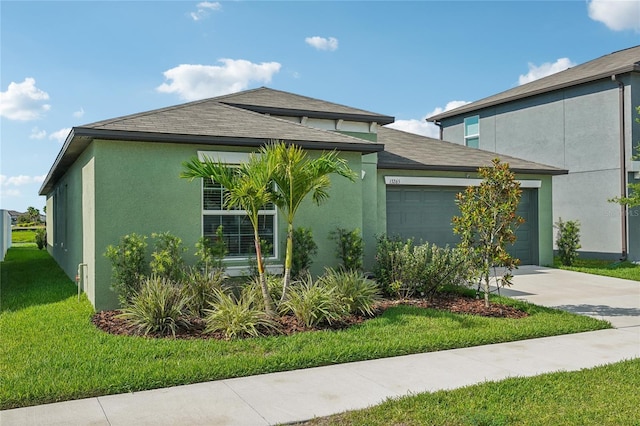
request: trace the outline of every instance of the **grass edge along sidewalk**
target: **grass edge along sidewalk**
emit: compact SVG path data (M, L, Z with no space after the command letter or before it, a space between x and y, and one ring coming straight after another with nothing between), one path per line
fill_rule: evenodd
M409 354L442 350L609 328L610 323L505 298L496 298L494 302L517 306L531 314L526 318L514 320L453 314L448 312L404 306L389 309L383 315L346 330L306 332L290 336L276 336L232 341L157 339L109 335L95 328L90 321L93 309L85 296L78 302L75 284L64 274L47 253L32 247L18 247L10 249L2 265L0 327L2 342L0 349L0 410L87 397L136 391L235 377Z
M556 425L638 425L640 417L640 393L636 390L640 379L640 358L579 371L550 373L533 377L508 379L483 383L453 390L424 393L388 400L381 404L368 408L316 419L296 424L300 426L403 425L407 426L416 425Z

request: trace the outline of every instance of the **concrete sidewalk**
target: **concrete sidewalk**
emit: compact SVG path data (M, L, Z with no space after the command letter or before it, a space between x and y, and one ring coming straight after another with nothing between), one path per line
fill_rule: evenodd
M543 305L562 307L568 310L610 320L619 328L615 329L398 357L232 379L126 394L115 395L9 410L0 412L0 425L266 425L299 421L374 405L386 399L419 392L456 388L486 381L518 376L522 377L563 370L572 371L640 357L640 283L557 270L536 267L521 269L515 279L514 287L503 292L517 292L510 295Z

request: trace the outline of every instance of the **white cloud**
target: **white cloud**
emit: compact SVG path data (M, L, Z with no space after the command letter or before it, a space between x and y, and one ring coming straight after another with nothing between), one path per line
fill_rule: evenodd
M212 2L204 1L206 2L201 2L197 4L197 11L189 13L191 17L194 21L198 21L208 17L211 11L216 11L221 10L222 6L220 2Z
M532 63L528 63L529 72L525 75L519 75L519 85L522 85L567 69L576 65L570 59L565 57L566 58L559 58L555 63L544 63L538 66Z
M49 95L35 86L35 79L31 78L26 78L22 83L11 82L6 92L0 92L0 115L11 120L29 121L40 118L44 112L50 110L50 105L45 103L49 98Z
M77 118L80 118L84 116L85 112L82 106L78 111L73 112L73 116Z
M310 37L305 38L305 42L311 46L319 50L326 50L333 51L337 50L338 46L338 39L332 37L326 38L318 36Z
M49 135L49 139L54 140L55 140L62 145L65 141L68 135L71 130L71 128L64 128L52 133Z
M9 197L19 197L21 196L21 192L19 190L15 189L7 189L1 188L0 191L0 196L4 197L2 198Z
M0 175L0 186L5 187L11 186L15 187L22 186L34 183L40 183L44 181L44 176L36 176L34 177L25 175L11 176L9 177L5 175Z
M46 137L47 133L45 130L41 130L37 127L33 127L35 128L32 128L31 133L29 137L31 139L43 139Z
M30 176L24 175L12 176L0 175L0 196L3 198L10 197L14 198L23 196L19 188L31 184L41 184L46 177L46 175L36 176Z
M445 107L437 107L431 112L427 114L420 120L416 119L402 120L397 120L393 123L386 126L392 128L403 131L433 138L439 138L439 127L432 123L426 121L426 118L442 113L442 112L451 110L470 103L467 101L449 101Z
M632 30L640 33L640 0L593 0L588 2L588 12L590 19L604 23L610 29L615 31Z
M184 100L195 100L227 94L247 89L251 82L269 83L273 75L280 70L282 64L275 62L265 62L258 64L245 60L219 59L223 66L183 64L163 72L164 78L169 81L158 86L156 90L163 93L176 93Z

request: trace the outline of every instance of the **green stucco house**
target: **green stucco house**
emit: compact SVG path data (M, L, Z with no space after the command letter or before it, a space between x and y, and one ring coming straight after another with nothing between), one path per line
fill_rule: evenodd
M218 201L220 188L207 182L179 179L183 162L195 156L214 158L234 165L244 161L250 153L272 140L281 140L299 145L315 156L325 150L337 150L359 177L355 183L337 176L333 178L329 201L318 207L309 202L299 210L295 225L311 228L319 248L312 273L321 273L325 266L336 266L335 245L328 235L338 227L361 230L365 244L365 268L370 270L374 264L376 236L384 233L442 244L455 244L456 239L451 230L451 217L456 214L455 195L466 186L478 183L477 167L489 165L496 154L383 127L395 121L392 117L268 88L261 88L107 120L72 128L39 192L47 197L48 229L48 251L71 278L79 271L83 289L97 310L117 307L117 296L110 290L111 264L104 255L107 246L118 242L121 236L134 232L147 235L168 231L181 238L190 251L186 255L187 262L193 262L193 247L201 236L213 235L219 224L223 225L229 252L226 264L229 275L248 272L252 230L242 211L224 210ZM519 241L513 249L523 264L548 264L552 262L553 243L551 178L566 170L500 154L501 160L509 163L524 187L520 212L528 222L518 230ZM275 209L263 210L262 237L273 242L273 251L268 262L275 271L282 267L285 224Z

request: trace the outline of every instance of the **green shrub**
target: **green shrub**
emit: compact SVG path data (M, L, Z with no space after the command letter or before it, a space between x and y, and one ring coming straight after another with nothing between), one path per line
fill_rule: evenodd
M293 247L292 268L291 273L294 279L297 279L309 272L308 271L312 263L312 257L317 254L318 247L316 243L314 242L311 229L300 227L293 230Z
M46 245L47 244L46 237L46 229L44 228L40 228L35 231L35 241L37 245L38 249L42 250Z
M284 314L291 313L309 329L321 323L326 322L330 324L341 319L346 313L343 305L336 296L336 292L335 288L319 284L319 282L314 283L311 276L307 276L305 280L292 283L289 291L288 298L280 304L280 311Z
M151 237L155 239L155 247L154 251L151 255L152 259L150 263L151 273L163 277L176 282L181 280L184 272L184 262L182 255L186 250L180 238L173 235L168 231L163 233L153 233Z
M415 295L428 296L433 294L444 285L466 285L474 273L472 265L460 250L452 249L447 246L443 248L426 243L414 246L413 240L409 239L403 242L396 238L390 239L383 236L377 239L376 269L376 278L386 294L402 298L410 297Z
M199 317L204 317L206 308L208 308L210 301L214 300L216 290L221 290L223 282L226 278L223 269L201 270L194 268L188 268L185 272L182 283L182 288L183 294L187 300L187 309L190 314Z
M368 279L359 271L336 270L328 268L325 273L319 280L322 285L334 289L334 295L343 306L345 312L354 314L357 313L373 316L375 303L380 300L381 292L376 282Z
M571 221L563 222L561 218L554 225L558 230L556 242L558 249L558 255L563 265L570 266L574 263L578 256L577 250L581 247L580 242L580 226L579 221Z
M362 270L362 259L364 251L364 245L359 228L351 231L342 228L338 228L329 234L331 239L337 242L337 249L336 253L338 258L342 263L342 267L347 270Z
M394 280L395 263L396 259L392 257L392 254L403 247L405 243L398 237L394 237L390 238L385 235L376 237L376 253L374 269L374 274L378 283L387 288Z
M187 301L178 287L166 278L155 276L144 279L139 292L133 296L129 305L124 308L119 316L130 322L142 334L147 335L153 333L165 335L171 333L174 337L178 328L189 325L184 318Z
M198 258L197 267L201 269L208 270L212 268L218 269L223 268L223 260L228 253L228 250L224 238L222 224L217 229L215 238L201 237L196 244L196 250L195 254Z
M279 301L281 297L283 289L283 281L281 276L265 273L265 278L268 290L271 298L275 301ZM256 298L256 302L264 309L264 299L262 295L262 289L260 284L260 280L258 276L254 276L248 286L255 291ZM243 291L244 289L247 287L243 287Z
M111 288L116 292L122 306L127 306L132 298L138 291L146 271L145 258L145 253L147 245L146 240L146 236L141 236L135 233L121 237L120 243L116 246L109 245L106 250L105 255L112 263L112 284Z
M221 290L214 290L214 299L210 304L212 309L207 309L205 319L207 332L222 332L227 339L249 336L255 337L276 329L276 323L267 316L262 308L258 307L260 298L256 298L255 292L250 289L243 289L239 297L234 296Z

